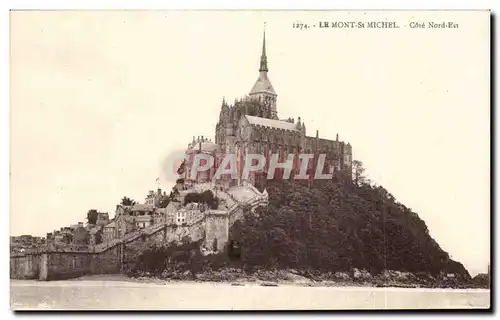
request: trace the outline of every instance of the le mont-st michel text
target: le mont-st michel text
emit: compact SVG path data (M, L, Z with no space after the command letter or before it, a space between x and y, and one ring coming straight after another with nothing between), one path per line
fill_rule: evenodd
M295 21L293 24L293 28L302 30L313 29L328 29L326 28L347 29L395 29L400 27L414 29L453 29L459 27L458 23L450 21L410 21L403 24L399 22L391 21L319 21L315 23L307 23L300 21Z

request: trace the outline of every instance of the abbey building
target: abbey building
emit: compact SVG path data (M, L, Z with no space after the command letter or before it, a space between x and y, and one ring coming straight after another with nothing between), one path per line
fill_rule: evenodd
M300 167L298 154L312 154L316 158L321 154L325 154L326 158L321 173L331 173L342 170L351 170L352 156L352 149L350 144L339 140L337 135L335 140L320 138L318 130L314 136L308 136L305 124L299 116L296 122L293 118L280 119L278 114L277 101L278 96L271 83L269 76L269 70L266 51L266 41L264 32L258 78L247 96L230 104L223 99L215 133L215 142L201 136L195 139L188 145L187 153L187 168L180 170L186 182L198 182L211 181L222 185L226 188L246 182L256 185L263 175L267 174L271 154L278 154L279 162L286 162L290 155L295 155L293 165L293 172L296 173ZM241 177L241 170L238 171L238 179L230 179L226 176L219 177L214 180L214 174L221 163L222 156L233 153L241 164L246 154L263 154L268 162L260 172L252 173L243 181ZM198 153L206 153L211 155L216 159L213 168L205 172L201 172L195 177L191 177L189 173L193 163L193 155ZM312 172L316 170L314 161L310 161L308 172Z

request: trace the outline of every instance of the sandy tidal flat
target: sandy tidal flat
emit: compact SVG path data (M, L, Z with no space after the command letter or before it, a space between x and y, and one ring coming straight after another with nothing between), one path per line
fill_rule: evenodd
M61 309L65 310L96 309L118 309L129 310L152 309L158 310L173 309L214 309L218 310L237 309L250 309L255 310L272 309L276 310L295 309L407 309L450 308L488 308L490 304L490 291L482 289L425 289L403 288L341 287L312 287L292 285L264 286L255 283L235 286L228 283L196 283L192 282L144 283L136 281L82 280L56 281L47 282L11 280L11 310L34 309Z

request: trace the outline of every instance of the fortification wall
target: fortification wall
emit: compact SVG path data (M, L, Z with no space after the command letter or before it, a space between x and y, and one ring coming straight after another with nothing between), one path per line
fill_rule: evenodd
M10 261L10 279L38 279L40 267L40 254L29 254L23 255L11 256Z
M109 249L99 253L92 253L91 256L89 269L89 273L94 274L115 274L121 272L122 262L122 256L123 244L117 244L117 245Z
M173 242L180 242L188 236L192 241L205 240L204 245L208 248L213 248L214 239L217 239L217 247L219 251L223 250L228 241L228 236L229 227L242 216L241 208L234 206L230 212L213 210L186 225L159 225L128 236L124 239L94 247L92 251L81 246L73 248L46 247L39 253L35 253L10 257L10 278L15 279L31 279L50 280L74 278L87 274L100 274L119 273L129 270L137 260L138 255L154 245L158 246Z
M91 254L84 252L53 252L49 253L44 253L40 254L40 265L39 280L55 280L75 278L81 276L90 272Z
M205 243L206 247L212 249L213 247L214 240L217 239L217 250L221 252L224 248L228 240L228 219L227 215L208 215L205 220L205 233L206 231L205 239Z

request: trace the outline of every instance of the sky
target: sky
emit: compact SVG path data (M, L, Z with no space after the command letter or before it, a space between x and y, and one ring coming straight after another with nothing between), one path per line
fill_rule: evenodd
M431 235L452 258L461 262L473 273L486 271L490 258L490 187L489 12L467 12L287 11L12 11L10 15L10 219L11 235L31 234L40 236L64 226L84 221L89 208L114 213L114 209L124 195L143 202L148 191L157 188L156 178L160 178L160 186L168 192L173 185L166 178L162 165L168 154L185 149L193 136L203 135L213 139L223 97L230 102L247 94L258 77L263 27L266 22L266 43L270 79L278 96L277 108L279 118L300 117L305 122L308 135L331 139L336 137L353 145L353 158L362 161L371 180L389 190L398 200L414 210L426 222ZM292 28L295 21L317 26L320 21L395 21L401 28L385 29ZM456 29L409 28L411 22L452 21L460 25Z

